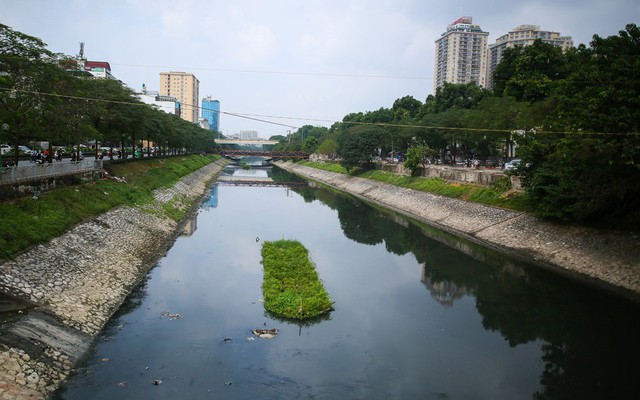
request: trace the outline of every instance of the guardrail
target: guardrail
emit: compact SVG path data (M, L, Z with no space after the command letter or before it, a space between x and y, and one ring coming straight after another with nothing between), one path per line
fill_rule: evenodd
M67 161L39 164L21 165L9 167L5 167L0 170L0 185L5 185L23 183L44 179L63 176L74 175L87 172L101 171L103 167L103 160L87 160L77 162Z

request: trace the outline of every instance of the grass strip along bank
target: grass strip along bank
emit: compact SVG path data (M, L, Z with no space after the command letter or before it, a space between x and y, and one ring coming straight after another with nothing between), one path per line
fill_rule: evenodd
M302 320L300 319L312 318L327 313L332 310L332 303L320 280L313 264L309 258L308 251L300 242L289 240L270 241L265 242L262 247L262 262L264 269L263 292L265 309L273 313L288 318Z
M0 203L0 259L8 259L31 246L43 243L68 231L72 226L119 206L138 206L151 203L154 199L153 191L160 188L169 187L185 176L220 158L216 155L204 156L198 155L158 158L141 161L105 165L105 169L111 177L118 177L118 179L107 179L66 186L59 186L53 190L43 193L37 198L24 198ZM186 210L164 206L163 211L168 217L178 220L183 216Z
M376 170L367 170L360 168L354 168L349 172L341 165L337 163L322 163L307 161L298 161L299 164L314 168L377 181L424 192L492 206L500 207L530 213L533 209L527 195L523 193L512 193L510 179L506 177L489 187L471 184L457 183L450 182L440 178L414 177Z

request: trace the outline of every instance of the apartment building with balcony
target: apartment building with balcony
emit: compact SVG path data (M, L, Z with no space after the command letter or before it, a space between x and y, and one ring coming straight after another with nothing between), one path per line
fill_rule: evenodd
M178 100L181 106L181 110L180 117L187 121L197 124L199 116L199 80L191 73L173 71L169 72L160 72L160 95L174 97Z
M479 25L473 23L472 17L461 17L452 23L436 42L435 51L434 86L434 92L445 83L463 84L474 82L482 87L486 87L488 32L483 31Z

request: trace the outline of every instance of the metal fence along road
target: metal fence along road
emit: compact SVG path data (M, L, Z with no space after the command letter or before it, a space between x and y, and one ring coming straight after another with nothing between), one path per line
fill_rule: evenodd
M5 167L0 170L0 185L5 185L23 183L56 177L79 174L85 172L100 171L103 167L103 160L87 160L78 162L64 161L51 163L37 164L31 164L27 166L9 167Z

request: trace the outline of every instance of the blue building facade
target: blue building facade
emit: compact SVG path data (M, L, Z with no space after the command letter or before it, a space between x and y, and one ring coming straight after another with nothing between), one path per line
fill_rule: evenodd
M210 96L202 99L201 111L201 117L208 120L210 129L214 131L219 132L220 110L220 101L212 99Z

